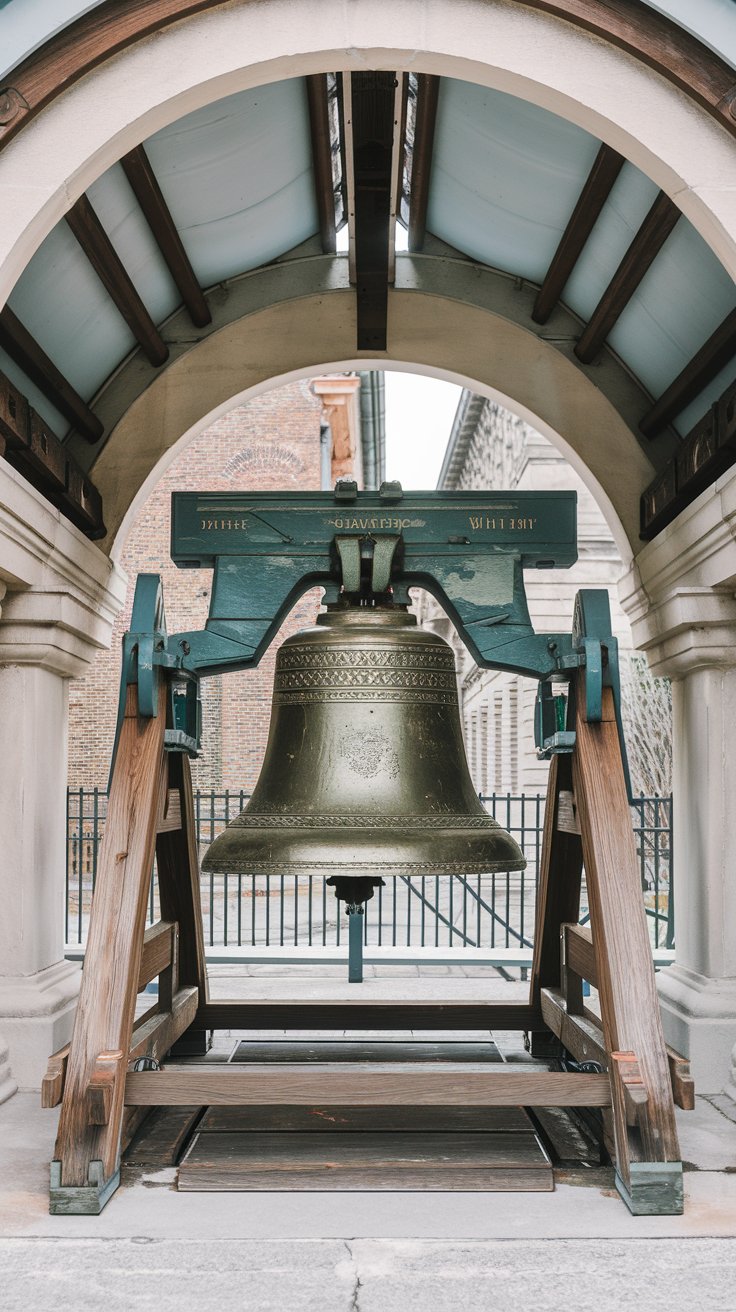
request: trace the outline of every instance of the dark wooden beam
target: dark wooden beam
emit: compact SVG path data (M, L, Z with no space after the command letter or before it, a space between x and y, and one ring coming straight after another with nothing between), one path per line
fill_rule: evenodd
M623 157L606 144L602 144L554 255L534 304L532 319L541 325L546 322L556 305L608 197L625 161Z
M667 426L673 418L690 404L699 394L736 355L736 309L730 312L682 371L667 388L644 417L639 426L645 436L653 438Z
M94 68L146 37L199 12L229 7L231 0L108 0L71 23L14 69L0 89L0 145L10 140L50 102ZM670 19L635 0L524 0L524 7L547 13L623 50L658 73L715 118L732 135L736 135L736 120L731 110L736 100L736 79L733 69L724 59Z
M357 350L385 350L387 346L388 289L391 252L391 239L394 125L396 94L396 76L394 72L372 71L352 74L349 79L350 95L346 114L350 120L351 157L347 162L352 169L355 276L357 300Z
M61 414L65 416L83 438L90 443L95 443L103 436L104 426L58 369L7 304L0 312L0 345Z
M198 327L206 327L211 321L211 314L202 290L184 248L182 241L142 144L122 157L120 162L141 209L147 221L194 325Z
M417 95L412 160L408 239L409 251L422 251L426 233L426 223L440 81L439 77L420 73L417 78Z
M9 379L0 373L0 454L4 453L7 460L89 537L95 539L105 536L100 494L86 474L71 456L65 446Z
M660 192L636 234L575 347L575 355L584 363L590 363L595 357L679 219L680 211L664 193Z
M316 198L322 247L324 253L334 253L336 249L335 209L327 84L327 77L323 74L306 76L306 81Z
M641 536L645 541L653 538L687 506L722 474L736 463L736 382L733 382L684 438L675 454L652 482L641 497L640 507L641 523Z
M169 352L92 206L84 194L65 216L68 225L111 298L152 365L160 366L167 360Z
M297 999L277 1002L229 1000L209 1002L199 1008L194 1025L206 1029L309 1029L400 1030L413 1029L544 1030L545 1026L539 1006L521 1002L455 1002L448 1000L427 1003L390 1000L325 1002Z

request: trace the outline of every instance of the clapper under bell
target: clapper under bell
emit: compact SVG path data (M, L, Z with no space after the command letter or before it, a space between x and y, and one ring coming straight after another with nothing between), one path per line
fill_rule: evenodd
M230 874L323 875L356 916L384 876L464 875L524 869L526 861L517 843L482 806L471 780L462 740L454 656L448 642L420 628L405 607L392 605L363 606L342 604L319 616L316 625L285 640L277 657L270 729L263 767L249 803L207 850L202 869Z

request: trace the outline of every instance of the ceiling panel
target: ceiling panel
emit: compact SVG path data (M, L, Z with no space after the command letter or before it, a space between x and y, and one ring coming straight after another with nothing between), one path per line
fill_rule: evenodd
M302 79L293 79L236 94L188 115L151 137L144 145L201 285L208 286L274 259L313 235L318 228L305 84Z
M440 88L428 210L427 228L436 235L482 263L541 282L600 145L598 140L573 124L513 96L468 83L443 78Z

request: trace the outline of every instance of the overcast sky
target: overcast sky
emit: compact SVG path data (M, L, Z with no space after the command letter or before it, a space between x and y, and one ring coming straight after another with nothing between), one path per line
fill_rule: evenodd
M435 488L462 389L457 385L419 375L385 371L386 402L386 479L398 479L406 490L427 490Z

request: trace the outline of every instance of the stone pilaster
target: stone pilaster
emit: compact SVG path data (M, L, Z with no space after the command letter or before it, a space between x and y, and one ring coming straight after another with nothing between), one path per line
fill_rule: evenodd
M5 591L0 616L0 791L0 897L4 911L0 923L0 1030L10 1050L10 1066L20 1087L38 1087L47 1055L68 1040L79 983L79 966L64 960L63 925L65 882L68 679L82 673L97 649L109 643L113 620L124 599L124 580L119 570L16 472L0 459L0 587ZM0 1098L3 1089L0 1049Z
M736 472L725 476L639 554L621 588L622 603L630 618L635 644L646 652L653 674L669 676L673 682L674 897L677 962L657 975L666 1038L674 1047L689 1056L699 1093L719 1093L729 1081L731 1056L736 1050L736 753Z

